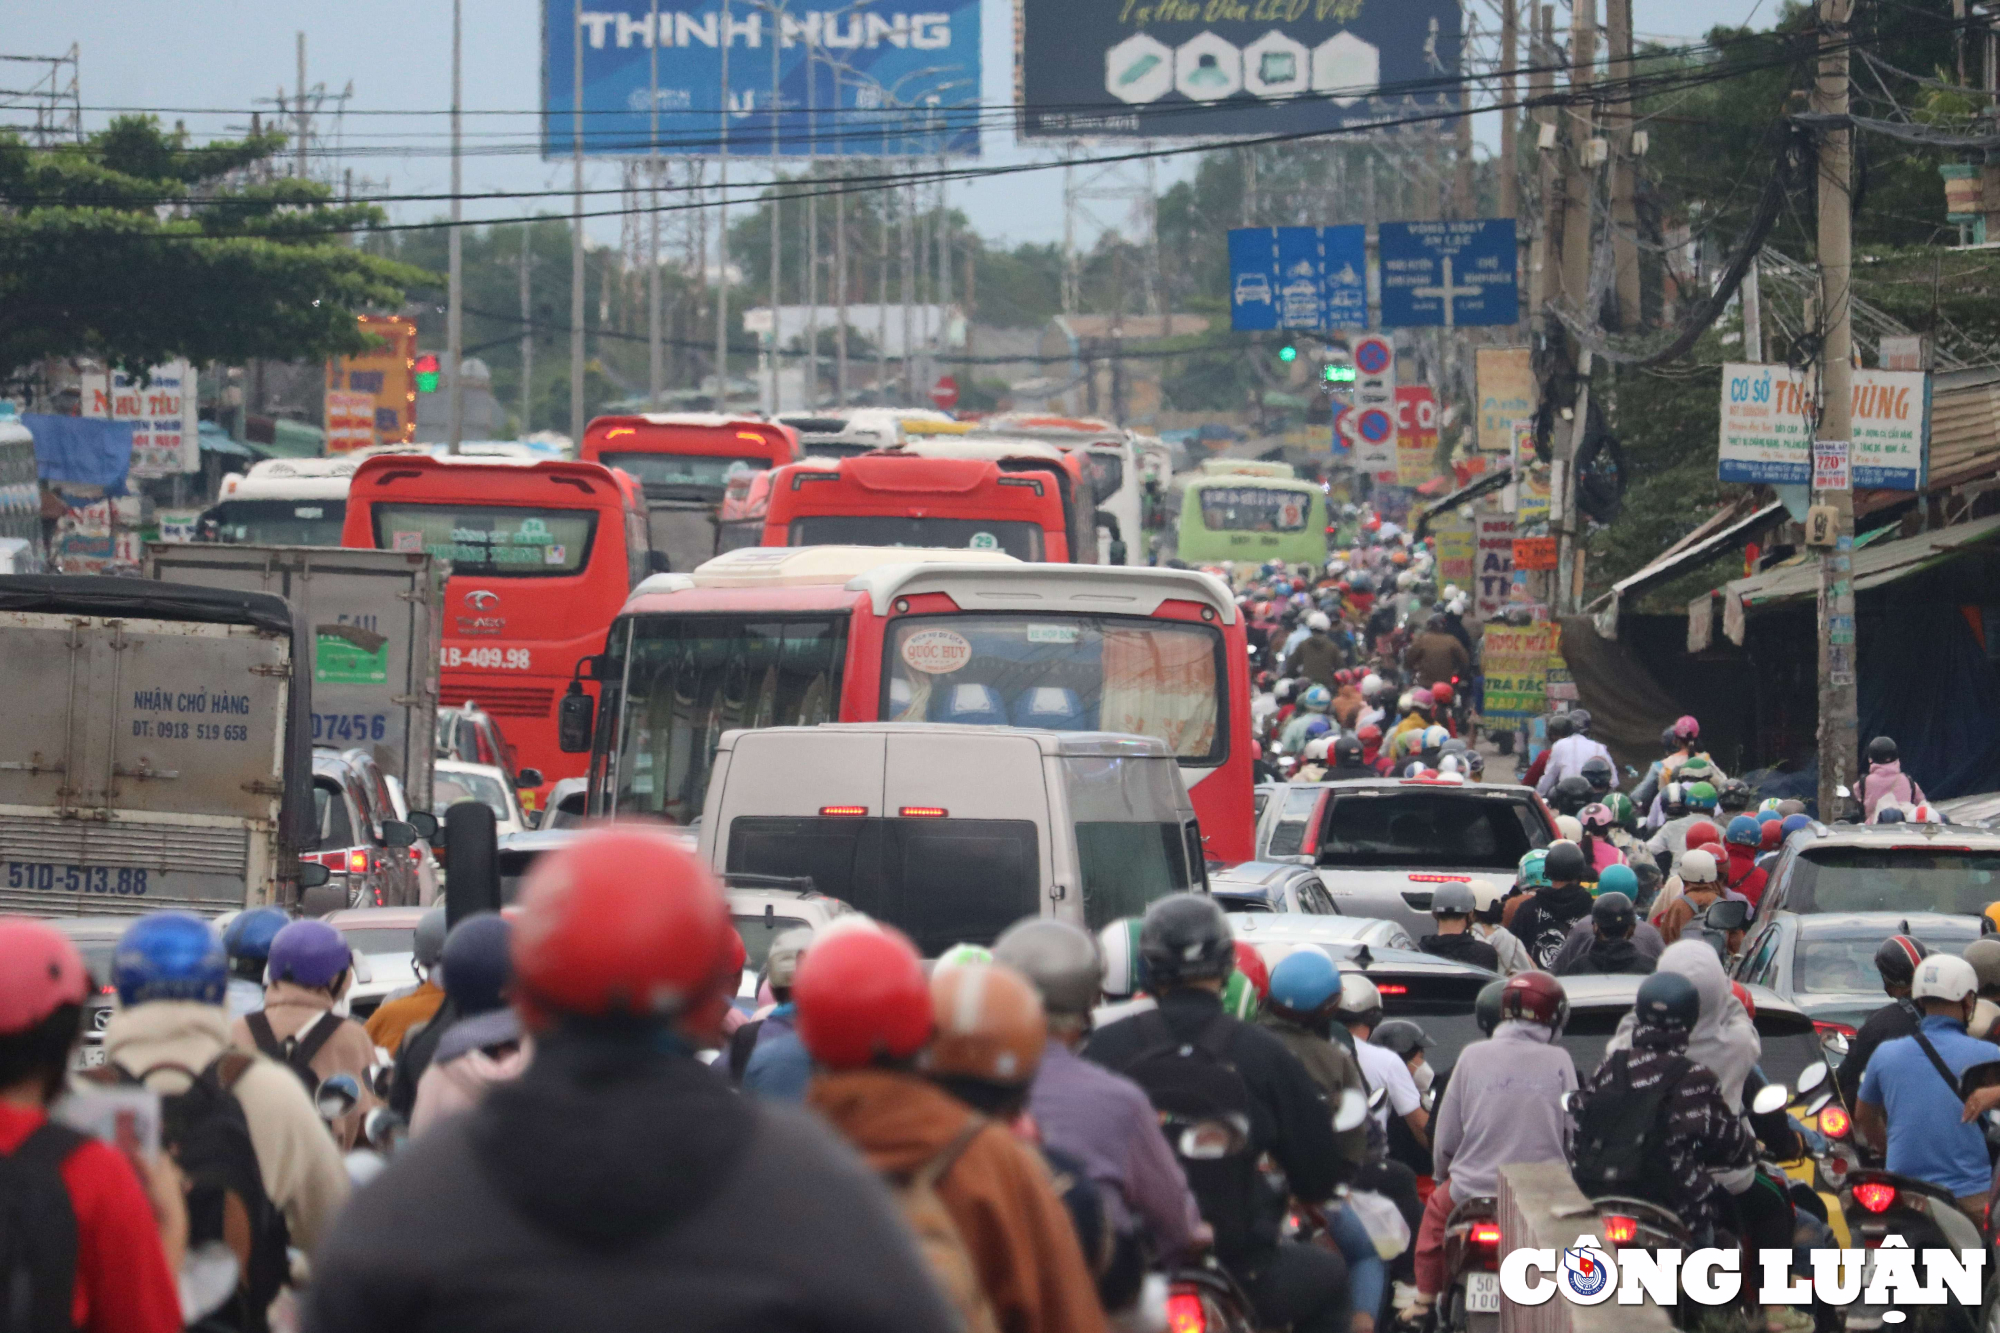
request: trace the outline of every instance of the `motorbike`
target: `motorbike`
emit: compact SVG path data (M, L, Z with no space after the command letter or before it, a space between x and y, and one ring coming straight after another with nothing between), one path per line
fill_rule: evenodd
M1985 1308L1991 1312L1984 1323L1990 1328L1996 1315L1993 1249L1978 1225L1960 1209L1949 1191L1928 1182L1875 1168L1861 1168L1851 1173L1838 1195L1855 1246L1863 1249L1862 1292L1873 1276L1877 1248L1891 1235L1900 1236L1915 1253L1931 1247L1987 1253ZM1888 1306L1867 1304L1859 1300L1845 1307L1843 1325L1851 1333L1883 1329ZM1949 1303L1940 1308L1957 1313L1968 1333L1975 1333L1982 1326L1979 1311Z
M399 1149L408 1136L408 1123L404 1117L384 1106L376 1106L364 1117L359 1141L345 1156L344 1163L352 1185L358 1187L371 1181L386 1167L389 1156ZM361 1084L351 1075L344 1072L334 1074L323 1080L314 1096L315 1109L323 1121L331 1125L350 1113L361 1100Z
M1441 1326L1453 1333L1493 1333L1498 1328L1501 1303L1499 1272L1501 1231L1498 1219L1498 1200L1491 1196L1476 1196L1455 1203L1445 1225L1444 1247L1446 1280L1440 1305Z

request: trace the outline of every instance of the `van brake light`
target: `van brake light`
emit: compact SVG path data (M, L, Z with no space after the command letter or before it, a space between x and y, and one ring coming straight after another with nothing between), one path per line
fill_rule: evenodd
M369 854L366 850L356 849L348 851L346 859L346 867L349 874L363 874L369 870Z
M905 806L900 808L899 814L904 817L944 818L948 816L948 812L945 808L933 806Z
M866 816L868 812L868 807L861 805L832 805L819 808L820 817L857 817Z
M1407 994L1408 989L1405 985L1393 983L1377 983L1376 988L1379 995L1400 995Z
M1466 875L1422 873L1412 873L1406 877L1413 882L1438 883L1469 883L1472 876Z

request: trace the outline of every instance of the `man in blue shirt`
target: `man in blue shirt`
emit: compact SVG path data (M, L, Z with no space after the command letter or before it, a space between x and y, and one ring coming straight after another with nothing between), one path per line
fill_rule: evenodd
M1927 1181L1949 1191L1975 1220L1983 1218L1992 1176L1984 1136L1978 1123L1965 1123L1957 1078L1971 1065L2000 1060L2000 1046L1969 1037L1966 1028L1977 998L1978 977L1970 964L1955 955L1934 954L1918 964L1912 986L1912 997L1924 1011L1918 1034L1885 1041L1871 1056L1860 1085L1855 1121L1866 1138L1877 1145L1886 1142L1886 1166L1890 1171ZM1926 1043L1951 1072L1950 1081L1932 1062Z

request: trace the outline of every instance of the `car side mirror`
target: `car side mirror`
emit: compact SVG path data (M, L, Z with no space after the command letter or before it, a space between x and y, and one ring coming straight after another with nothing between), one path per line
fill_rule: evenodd
M518 770L515 777L515 786L517 790L526 790L538 788L544 785L545 777L539 769L529 767Z
M567 754L581 754L590 752L594 722L594 700L583 691L580 681L572 680L559 705L559 750Z
M1747 901L1724 899L1712 904L1706 911L1705 922L1709 929L1727 932L1742 930L1749 922L1753 908Z
M336 1121L351 1111L360 1102L362 1091L359 1082L350 1073L340 1072L323 1079L314 1097L316 1109L322 1119L329 1122Z
M330 882L331 870L323 864L316 862L301 862L298 867L296 880L301 891L324 887Z
M415 830L418 837L427 842L434 841L442 825L437 817L431 811L411 811L407 821Z
M419 833L413 822L397 820L384 820L381 826L383 843L389 847L401 849L411 847L418 839Z
M647 556L647 567L649 573L654 574L671 572L671 567L669 559L665 552L650 549Z

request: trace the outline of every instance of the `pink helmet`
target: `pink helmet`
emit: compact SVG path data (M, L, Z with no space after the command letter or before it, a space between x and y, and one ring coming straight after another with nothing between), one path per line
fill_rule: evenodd
M14 918L0 918L0 1033L19 1033L35 1027L64 1005L81 1005L88 992L90 981L78 950L62 933L38 921Z
M1609 829L1616 821L1609 806L1603 803L1592 803L1582 808L1577 817L1583 827L1593 829Z
M1412 705L1419 709L1432 708L1435 704L1435 697L1428 688L1419 687L1412 692Z
M1700 726L1698 720L1691 715L1683 715L1674 722L1672 730L1675 736L1685 741L1698 740L1700 733Z

